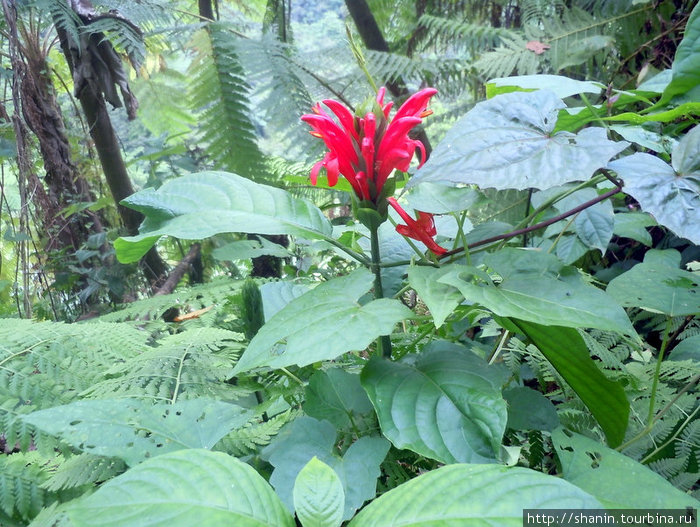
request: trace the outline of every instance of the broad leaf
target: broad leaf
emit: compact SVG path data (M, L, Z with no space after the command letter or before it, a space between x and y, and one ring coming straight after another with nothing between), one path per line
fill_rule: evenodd
M333 359L345 352L363 350L380 335L389 335L396 323L412 316L412 312L397 300L379 298L361 306L357 300L372 287L373 275L365 269L359 269L348 275L332 279L293 300L271 318L254 337L234 369L234 374L260 367L280 368L292 365L304 366L318 361Z
M263 303L263 309L265 320L268 321L278 312L294 299L299 297L309 291L309 286L288 281L278 281L274 282L268 282L261 284L259 288Z
M144 213L146 218L140 229L140 235L121 238L114 242L119 260L124 263L135 262L147 252L161 236L166 235L184 239L203 239L220 233L231 232L266 234L288 234L311 238L328 238L331 233L331 225L320 210L311 203L293 196L281 189L259 184L231 173L210 171L197 173L166 181L158 190L148 189L136 193L124 200L121 204Z
M372 502L351 521L348 527L457 527L478 526L521 527L523 523L523 509L572 508L600 508L600 503L587 493L564 480L521 467L507 467L495 465L476 465L454 464L431 471L407 482L391 490Z
M31 413L24 417L24 421L41 430L82 451L97 455L120 458L132 467L145 459L182 449L201 448L210 449L223 437L235 428L242 427L252 416L251 412L233 404L206 399L196 399L180 401L175 404L162 404L154 405L147 401L136 399L105 399L101 400L84 400Z
M526 335L537 347L562 377L576 393L589 409L600 425L604 432L609 445L613 447L618 446L624 438L629 416L629 403L621 385L606 378L591 358L585 343L579 333L575 329L553 326L549 326L512 319L508 321L499 320L506 328L511 329L510 324L514 325L517 331Z
M438 282L439 278L450 272L451 267L447 266L436 268L424 266L410 266L408 273L408 280L411 287L413 287L420 297L426 304L434 321L435 326L439 328L452 313L457 306L462 302L464 298L457 288Z
M551 431L559 425L559 419L555 408L551 401L539 392L530 388L522 386L518 387L510 388L504 391L503 395L508 405L508 420L507 424L508 428L520 430L544 430Z
M228 261L242 259L249 259L267 255L282 258L291 256L290 251L278 244L272 242L261 236L258 240L243 240L232 242L217 248L212 251L212 255L216 260Z
M489 80L486 85L487 97L490 98L502 93L507 93L511 91L516 87L526 90L540 90L542 89L552 91L555 95L561 99L583 93L588 93L599 94L605 86L597 82L576 80L568 77L555 75L541 74L539 75L532 75L516 76L501 78L497 78Z
M696 5L691 14L686 24L683 38L677 49L672 66L672 80L666 88L663 93L660 103L666 102L677 95L684 94L694 87L700 84L700 5Z
M644 262L636 265L631 269L612 280L608 286L607 292L622 305L628 307L640 307L646 310L658 313L662 313L672 317L679 316L691 315L700 313L700 275L679 269L681 254L674 250L659 251L651 249L645 256ZM672 257L671 264L667 259L659 257L665 254Z
M611 162L609 167L617 172L624 181L624 191L636 199L645 211L653 215L658 222L672 230L680 237L684 237L696 244L700 244L700 153L697 146L700 142L700 125L682 138L674 148L672 157L673 167L657 157L642 152Z
M624 455L608 448L598 442L584 436L560 429L552 433L552 440L561 464L564 479L594 496L607 508L640 508L644 509L698 507L700 503L696 500L674 487L661 476L643 465Z
M371 359L362 372L362 383L376 410L383 434L398 448L407 448L422 455L445 463L466 462L496 462L507 420L506 404L502 397L500 387L504 380L503 372L496 368L490 367L481 359L461 346L444 343L427 349L413 362L411 357L399 362Z
M650 234L646 228L656 225L656 223L651 216L645 213L637 212L626 212L624 213L616 213L614 217L614 232L617 236L629 238L638 241L646 246L651 247L653 241Z
M232 525L238 527L294 527L295 522L268 484L251 466L223 453L200 450L186 450L168 454L146 461L104 484L93 494L70 503L66 508L68 516L75 527L122 527L128 525L143 527L218 527Z
M575 229L579 239L589 247L598 249L604 254L614 231L614 214L612 205L609 200L605 200L583 210L578 213L574 220ZM583 203L595 198L599 195L594 189L585 188L561 200L556 204L556 208L562 212L570 210Z
M317 419L329 421L339 429L350 428L360 416L373 412L373 407L361 385L359 375L350 373L340 368L335 368L325 371L318 371L312 375L306 388L306 395L303 409L306 414Z
M502 276L502 280L497 286L481 272L466 266L454 266L451 272L437 280L441 283L456 287L469 302L477 303L499 316L517 318L543 324L576 328L596 328L632 335L636 333L624 310L603 291L585 282L575 268L564 266L552 255L530 250L507 249L488 255L485 259L486 263Z
M314 456L299 473L294 484L293 493L294 507L297 515L303 527L340 527L342 522L345 503L345 497L342 483L334 470Z
M629 145L625 142L611 142L602 128L587 128L576 134L565 132L553 133L559 110L565 107L564 103L550 91L540 90L528 93L520 92L504 94L478 104L454 125L433 152L428 161L409 182L408 187L427 181L445 181L474 184L482 188L510 189L547 188L572 181L586 180L598 169L605 166L610 159Z
M312 458L316 457L334 470L342 483L345 496L344 520L351 518L357 509L361 507L366 500L375 498L377 479L380 475L380 465L386 456L390 445L385 439L377 437L362 437L351 445L342 458L335 452L336 431L330 423L303 416L286 425L280 432L272 443L263 449L262 456L275 467L270 480L281 500L290 511L294 511L293 489L297 476Z
M445 214L453 212L465 211L486 201L486 199L482 193L472 188L466 187L456 187L449 185L426 182L412 189L406 196L410 206L416 210L438 214Z

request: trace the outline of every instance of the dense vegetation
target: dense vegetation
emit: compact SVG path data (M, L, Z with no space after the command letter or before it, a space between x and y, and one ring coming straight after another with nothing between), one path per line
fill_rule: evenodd
M660 509L698 507L700 456L697 385L700 369L700 7L684 0L301 1L123 1L3 0L2 42L4 101L0 107L0 526L369 526L521 525L523 508Z

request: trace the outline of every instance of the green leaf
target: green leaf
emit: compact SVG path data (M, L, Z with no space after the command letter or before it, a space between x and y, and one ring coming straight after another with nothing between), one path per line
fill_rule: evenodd
M263 302L263 309L266 321L271 319L274 315L288 304L288 303L309 291L309 287L304 284L299 284L288 281L280 281L276 282L267 282L262 284L259 288Z
M389 335L396 323L412 316L412 311L395 299L377 299L361 306L357 300L372 287L373 274L361 268L346 276L335 278L318 286L300 297L293 300L271 318L254 337L234 369L234 374L260 367L280 368L296 364L302 366L319 361L333 359L345 352L363 350L380 335Z
M478 526L521 527L523 523L523 509L570 508L600 508L600 503L590 495L564 480L521 467L507 467L495 465L477 465L455 464L434 470L415 478L384 494L365 508L350 523L347 527L457 527Z
M406 196L409 204L413 209L436 214L444 214L463 211L480 204L485 201L483 194L473 188L465 187L457 187L436 183L426 182L412 189Z
M302 408L306 414L320 420L327 420L339 429L347 429L353 424L353 420L362 415L372 412L373 407L361 385L359 375L350 373L340 368L335 368L325 371L318 371L312 375L306 388L306 397Z
M342 458L336 453L336 431L330 423L303 416L286 425L280 432L272 443L263 449L262 456L275 467L270 480L281 500L290 511L294 511L293 489L297 476L306 464L314 457L325 463L335 471L342 483L345 495L344 521L351 518L355 512L366 500L375 498L377 479L380 475L380 465L386 456L390 445L385 439L377 437L363 437L353 443L347 450Z
M216 259L222 261L241 260L255 258L262 256L272 256L280 258L285 258L291 256L291 252L282 246L272 242L260 236L259 240L243 240L232 242L217 248L212 251L212 256Z
M517 318L537 323L575 328L594 328L619 332L623 334L637 335L624 310L605 292L585 282L575 268L562 265L555 256L533 250L507 249L488 255L484 260L504 279L497 285L474 269L466 266L457 266L437 281L457 288L468 301L477 303L499 316Z
M588 408L599 423L605 434L608 444L614 447L622 443L628 423L629 404L623 388L619 383L611 381L604 376L591 358L585 343L579 333L575 329L544 325L510 318L510 323L516 327L518 332L525 334L537 347ZM502 321L507 329L511 329L507 321Z
M293 489L294 508L303 527L340 527L343 520L343 514L345 503L345 497L342 483L334 470L314 456L298 474Z
M576 134L565 132L553 133L559 110L565 107L564 103L550 91L540 90L531 93L518 92L504 94L478 104L454 125L433 152L428 161L408 183L407 188L426 181L476 184L483 188L512 189L547 188L573 181L587 180L597 169L605 166L610 159L629 145L625 142L613 142L607 139L605 130L601 128L587 128Z
M700 179L700 126L695 126L682 137L673 150L672 155L672 165L678 174L689 177L693 177L697 180Z
M540 75L532 75L516 76L491 79L486 83L487 97L490 98L501 93L508 93L498 88L516 86L528 90L539 90L543 89L551 91L560 99L583 93L588 93L599 94L605 86L599 82L577 80L563 76L542 74Z
M603 35L591 35L589 36L575 39L572 43L566 45L566 54L556 55L563 60L557 62L553 65L554 69L558 72L568 67L576 66L585 62L593 57L597 53L606 48L612 48L615 41L614 37Z
M438 282L439 278L451 272L452 267L448 265L438 268L423 266L410 266L408 273L408 278L409 284L418 294L427 306L434 321L435 326L439 328L452 313L457 306L462 302L464 298L457 288Z
M662 477L636 461L589 438L559 428L552 435L552 440L561 464L564 479L594 496L607 508L640 508L644 509L698 507L700 503L696 500L674 487Z
M685 174L678 173L669 165L658 157L643 153L636 153L630 156L611 162L608 166L624 180L624 191L639 202L643 210L650 213L660 224L669 228L679 236L686 238L696 244L700 244L700 172Z
M640 212L626 212L624 213L616 213L614 217L614 232L617 236L624 237L638 241L646 246L651 247L652 243L652 239L650 234L646 228L657 224L649 214Z
M461 346L443 343L441 345L429 347L417 358L409 357L399 362L373 359L363 369L361 380L376 410L383 434L398 448L407 448L422 455L445 463L466 462L496 462L507 420L506 404L501 395L500 385L506 380L499 369L489 366L481 359Z
M631 269L615 278L608 285L607 292L622 305L628 307L640 307L648 311L665 314L672 317L690 315L700 313L700 278L698 274L679 269L680 261L680 254L674 250L659 251L651 249L645 256L644 262L636 265ZM655 257L663 254L672 255L675 261L675 265L667 260Z
M210 171L197 173L166 181L158 190L148 189L136 193L124 200L122 204L143 213L146 217L137 236L119 238L114 242L119 260L124 263L135 262L150 249L160 236L166 235L184 239L203 239L220 233L231 232L266 234L288 234L311 238L327 238L331 235L332 227L321 211L309 202L292 196L284 190L260 184L231 173Z
M294 527L295 522L268 484L252 467L223 453L200 450L185 450L168 454L146 461L104 484L93 494L72 502L66 506L67 514L75 527L122 527L128 525L143 527L218 527L232 525L238 527Z
M637 144L643 147L659 153L671 153L672 148L677 141L674 139L660 133L649 130L639 125L611 125L609 128L622 136L626 140Z
M614 225L614 214L612 205L609 199L582 210L576 216L574 222L575 229L579 239L589 247L599 249L604 255L613 233ZM597 197L598 193L592 187L580 190L558 202L555 207L562 212L570 210L581 204Z
M252 416L251 412L233 404L206 399L181 400L174 404L162 404L154 405L148 401L135 399L103 399L99 400L85 400L34 412L23 417L25 422L48 434L55 436L64 442L82 451L97 455L120 458L132 467L148 458L183 449L200 448L210 449L223 437L235 428L242 427Z
M504 390L503 395L508 405L508 420L507 424L508 428L519 430L544 430L551 431L559 425L559 420L558 415L554 406L550 400L539 392L527 387L515 387Z
M690 360L700 362L700 335L696 335L685 339L678 343L673 349L669 360L677 361Z
M686 25L683 39L677 48L672 67L672 80L664 91L659 104L665 103L676 95L684 94L694 87L700 84L700 5L696 5L689 18Z

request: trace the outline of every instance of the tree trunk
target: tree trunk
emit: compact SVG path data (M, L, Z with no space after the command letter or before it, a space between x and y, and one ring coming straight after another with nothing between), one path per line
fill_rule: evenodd
M77 95L86 118L91 137L94 143L109 188L116 203L120 217L130 235L135 235L143 218L141 213L121 205L120 201L133 194L134 190L123 159L118 141L107 110L104 97L91 80L88 79L82 83L82 88ZM143 257L144 272L151 283L155 286L164 278L167 268L154 247ZM72 73L75 74L76 66L66 32L57 27L59 37L62 49ZM91 44L96 39L90 39ZM82 53L88 52L83 49Z
M198 0L199 15L203 18L210 20L215 20L214 15L212 0Z

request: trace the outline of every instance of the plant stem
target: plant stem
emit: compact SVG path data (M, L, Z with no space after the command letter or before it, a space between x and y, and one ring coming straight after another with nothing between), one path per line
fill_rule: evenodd
M375 299L379 299L384 298L383 286L381 276L381 259L378 232L378 226L373 226L370 230L371 252L371 269L374 274L374 293ZM392 353L391 341L389 335L383 335L378 338L377 343L377 351L379 355L385 358L390 358Z
M654 406L660 373L661 365L667 345L668 345L673 317L668 316L666 325L664 331L663 340L658 354L656 367L651 392L649 410L647 420L647 428L652 426L654 419Z

